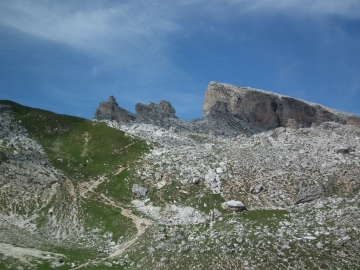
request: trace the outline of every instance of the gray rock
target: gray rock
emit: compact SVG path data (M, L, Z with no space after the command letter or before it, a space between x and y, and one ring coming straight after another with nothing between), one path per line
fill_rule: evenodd
M304 187L299 191L295 204L297 204L311 201L321 197L322 196L326 193L326 190L324 186L322 185L318 185L320 186L314 186Z
M132 188L132 193L136 196L141 197L145 197L148 193L148 189L141 186L137 184L134 184Z
M267 130L274 129L281 126L285 128L290 118L290 125L296 127L291 123L294 121L299 125L306 127L311 127L313 123L319 125L324 122L331 121L343 124L348 124L360 127L360 117L355 115L347 114L335 111L322 106L293 98L261 90L214 82L210 82L206 91L203 106L203 116L214 115L230 115L238 117L244 117L249 123Z
M269 261L271 262L275 262L278 261L278 256L276 255L269 257Z
M161 100L159 104L156 104L152 102L149 102L148 105L137 103L135 106L135 110L138 116L143 117L157 119L166 118L164 117L171 118L176 118L175 114L175 110L171 104L167 101L163 100Z
M201 183L201 179L198 177L194 177L192 181L193 184L200 184Z
M258 194L259 193L264 189L262 185L263 184L260 184L253 186L250 188L250 192L254 194Z
M347 154L348 154L355 151L352 147L348 147L344 148L339 148L335 150L336 153Z
M205 176L205 181L209 183L211 183L215 181L216 181L217 176L215 172L211 171L209 171Z
M161 263L165 263L164 264L169 262L169 259L165 257L162 257L160 260Z
M134 114L124 109L119 107L114 96L110 96L107 102L101 102L95 112L94 119L101 120L114 120L120 122L129 122L134 120L135 118Z
M155 175L155 179L159 181L160 180L162 179L162 174L159 172L155 172L154 177Z
M296 120L294 119L288 119L287 123L286 124L286 128L294 129L298 129L298 125L299 126Z
M232 200L230 201L224 202L222 205L223 208L229 210L237 212L239 212L247 210L245 206L242 202L238 201Z
M316 239L317 238L312 236L309 235L301 237L306 240L311 240L311 241Z
M190 245L186 245L181 247L180 246L179 252L185 252L191 250L191 246Z

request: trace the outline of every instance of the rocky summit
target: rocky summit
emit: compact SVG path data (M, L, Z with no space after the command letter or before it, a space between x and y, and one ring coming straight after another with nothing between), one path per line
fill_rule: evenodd
M0 101L0 269L339 269L358 269L360 245L360 137L359 116L336 111L320 105L265 91L211 82L205 93L202 118L189 121L179 119L173 106L167 101L135 105L135 114L120 108L112 95L96 109L94 119L88 120L26 107L10 101Z
M269 130L279 127L285 127L290 124L291 126L310 127L313 125L319 125L324 122L334 122L352 125L360 127L360 117L333 110L320 105L281 95L248 87L240 87L232 85L214 82L210 82L205 94L205 100L203 106L204 116L216 114L225 115L229 114L239 117L244 118L250 123L264 129Z

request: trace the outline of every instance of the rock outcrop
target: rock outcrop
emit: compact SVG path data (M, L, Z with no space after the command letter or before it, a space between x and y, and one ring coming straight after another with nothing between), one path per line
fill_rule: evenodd
M225 202L222 205L223 208L231 211L238 212L246 211L247 210L245 206L242 202L233 200Z
M135 105L135 109L138 116L157 119L166 117L169 118L176 118L175 114L175 110L173 106L172 106L170 102L163 100L161 100L159 104L156 104L152 102L149 102L148 105L138 103Z
M114 96L110 96L107 102L102 102L100 103L98 108L96 109L94 118L98 120L114 120L120 122L129 122L134 120L135 119L135 115L128 111L124 109L119 107Z
M156 120L166 118L177 118L175 115L175 110L171 103L162 99L159 104L157 104L149 101L148 105L137 103L135 107L136 115L118 106L118 104L114 96L110 96L107 102L101 102L95 112L94 119L101 120L114 120L118 122L131 122L138 119L141 123L144 120L149 119Z
M274 129L278 127L285 127L289 124L296 123L300 126L306 127L310 127L314 124L319 125L322 123L331 121L343 124L348 124L360 127L360 117L355 115L348 114L326 108L320 105L307 102L293 98L273 93L246 87L242 87L214 82L210 82L205 94L205 98L203 106L203 112L204 116L215 115L229 115L244 118L250 123L261 128L268 130Z
M296 204L307 202L314 200L321 197L322 196L326 193L326 188L322 185L318 185L320 186L314 186L304 187L300 190L295 203Z
M300 128L316 127L322 124L346 124L360 127L360 116L349 114L327 108L323 106L270 92L254 89L247 87L242 87L214 82L210 82L205 94L205 98L203 106L203 117L195 120L189 121L182 120L175 116L175 109L168 101L162 100L158 104L151 102L147 104L136 103L135 107L136 115L119 107L113 96L110 96L107 102L101 102L99 106L96 110L94 118L97 120L114 120L121 123L129 123L148 124L155 125L176 132L195 132L201 134L210 134L218 136L231 137L236 137L240 135L251 136L267 130L272 130L281 127L296 130ZM265 138L261 143L267 143Z

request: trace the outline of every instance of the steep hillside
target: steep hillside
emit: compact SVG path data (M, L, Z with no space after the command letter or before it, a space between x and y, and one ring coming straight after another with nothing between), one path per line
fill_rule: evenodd
M58 259L77 264L89 258L103 257L103 250L109 253L118 249L119 245L136 236L137 230L130 214L122 215L121 205L126 205L131 197L131 184L125 182L125 176L131 164L138 160L149 149L143 141L126 137L123 132L109 128L105 124L65 115L59 115L46 111L25 107L12 102L1 101L1 112L1 161L0 190L1 196L0 205L1 213L0 232L3 245L12 245L3 248L7 251L0 255L0 269L15 269L15 266L38 269L37 260L46 265L64 266ZM63 254L46 257L42 252L51 252ZM105 196L110 191L114 193L113 202ZM17 251L16 245L27 249L23 251ZM15 261L8 258L14 253ZM95 189L103 183L102 189ZM31 256L37 252L40 256Z
M267 128L257 126L248 119L246 114L230 113L228 105L220 106L216 112L190 122L175 117L175 109L167 101L137 105L137 114L131 114L118 107L113 96L106 102L102 102L96 112L97 120L87 120L26 107L7 101L0 101L1 132L0 199L0 269L261 269L357 269L360 262L357 255L360 250L359 234L360 141L360 129L356 126L327 121L303 128L295 118L287 122L286 127ZM220 108L227 108L227 112L221 112ZM342 117L348 114L338 113Z

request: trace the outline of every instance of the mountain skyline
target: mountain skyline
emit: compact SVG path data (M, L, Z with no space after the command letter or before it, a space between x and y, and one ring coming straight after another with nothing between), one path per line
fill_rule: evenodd
M162 0L149 2L141 1L93 1L85 4L79 1L0 1L0 60L2 64L0 71L0 99L7 99L27 105L92 119L96 106L111 95L116 96L119 106L133 112L135 103L159 102L162 98L175 106L177 116L189 120L202 116L201 108L206 87L210 81L216 81L266 90L321 104L331 108L359 115L360 83L358 76L360 69L360 54L358 49L360 41L360 3L352 0L342 1L297 1L285 2L276 0L238 1L229 0L193 1L182 0L172 4Z

